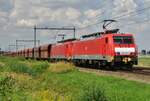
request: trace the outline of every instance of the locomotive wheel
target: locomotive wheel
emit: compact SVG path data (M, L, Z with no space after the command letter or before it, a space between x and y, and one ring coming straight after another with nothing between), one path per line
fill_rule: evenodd
M130 63L126 64L127 71L128 70L133 70L133 64L131 63Z
M113 71L117 69L116 67L117 67L114 62L110 62L112 63L108 63L109 69Z
M103 68L100 62L98 62L96 67L99 69L103 69Z

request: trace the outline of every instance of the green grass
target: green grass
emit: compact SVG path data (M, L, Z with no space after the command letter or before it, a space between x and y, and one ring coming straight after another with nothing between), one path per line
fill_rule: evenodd
M150 66L150 57L139 57L139 64L137 65L142 66L148 66L146 67Z
M0 71L9 71L9 72L11 71L19 73L26 73L33 76L37 75L43 72L49 67L49 63L47 62L43 62L31 60L27 61L25 59L21 58L16 58L2 57L0 60L0 65L1 69Z
M98 76L91 73L86 73L80 72L76 69L74 69L74 66L69 64L61 63L54 65L56 64L49 64L48 62L42 61L25 60L22 58L17 58L1 57L0 60L0 100L5 101L11 100L14 101L150 101L150 85L138 82L125 80L124 79L116 78L108 76ZM66 67L68 69L63 69Z

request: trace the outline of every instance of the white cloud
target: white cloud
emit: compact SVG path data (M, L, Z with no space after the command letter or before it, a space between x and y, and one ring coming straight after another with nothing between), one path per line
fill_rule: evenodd
M8 22L8 20L9 14L6 12L0 11L0 27L3 28L6 26L7 26Z
M15 0L14 5L15 5L13 10L11 14L10 15L10 19L13 20L13 24L15 22L17 23L13 25L22 26L30 26L34 24L40 25L44 23L47 23L52 21L62 23L66 22L68 23L72 23L72 24L74 23L70 20L76 20L81 16L81 12L76 9L71 7L55 8L55 9L50 7L46 7L37 5L29 5L32 4L37 3L42 2L40 3L46 2L46 0L42 1L39 0L39 1L34 2L30 0L24 1L19 0ZM50 1L48 2L50 2L54 1L52 0ZM59 0L62 1L64 0Z
M81 13L76 9L72 8L68 8L66 12L66 16L67 16L69 20L77 20L81 15Z
M34 20L30 20L32 19L28 20L22 19L23 20L18 20L17 22L17 26L20 26L18 27L22 26L25 27L23 26L30 27L34 27L32 26L36 25L36 21Z
M96 10L90 9L86 11L85 10L84 15L88 18L93 18L97 16L97 15L101 15L101 10L100 9Z
M136 9L137 5L134 0L114 0L113 5L114 3L114 7L115 7L113 11L113 15L120 14L126 12L134 11Z
M72 4L81 2L81 0L68 0L70 1L66 0L39 0L37 1L48 2L62 2L71 4L72 2ZM83 0L85 1L87 0Z

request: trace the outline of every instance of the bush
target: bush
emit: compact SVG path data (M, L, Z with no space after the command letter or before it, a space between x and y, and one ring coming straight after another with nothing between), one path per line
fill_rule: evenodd
M13 61L9 61L7 64L7 67L12 71L18 73L26 73L30 75L35 76L38 74L43 73L49 66L48 62L41 62L33 61L35 62L31 61L30 62L26 61L22 61L24 62L20 61L14 60Z
M4 67L5 65L5 63L1 62L0 63L0 67Z
M1 62L0 63L0 71L4 71L6 67L5 68L5 63Z
M79 101L108 101L106 97L103 89L97 86L90 86L86 88L85 89L82 95L80 96Z
M36 75L42 73L49 67L49 63L47 62L35 62L35 63L31 65L32 69L32 75Z
M52 64L49 66L51 66L49 70L52 72L57 73L63 73L71 71L75 69L75 66L72 64L63 62L59 62L57 63Z
M0 78L0 101L11 100L11 95L14 91L13 92L15 85L15 81L12 77L8 76L4 76Z
M38 96L35 96L34 101L72 101L71 96L66 95L62 95L55 91L51 90L44 90L37 92L34 94Z
M15 62L17 61L11 61L13 62L9 62L9 66L12 71L19 73L25 73L32 74L32 69L28 67L25 63Z

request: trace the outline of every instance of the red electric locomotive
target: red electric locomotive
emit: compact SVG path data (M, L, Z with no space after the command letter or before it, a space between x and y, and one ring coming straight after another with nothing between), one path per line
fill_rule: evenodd
M72 57L75 63L80 64L96 64L103 67L106 66L112 66L116 65L120 66L125 65L131 68L133 64L137 64L137 50L132 34L126 34L110 33L106 34L102 33L95 33L87 36L83 36L86 37L86 38L76 41L73 42L73 48ZM96 38L86 39L87 38L91 37L91 36ZM99 36L101 37L96 37ZM104 35L101 35L102 34Z
M138 63L137 50L137 48L132 34L126 34L118 33L119 29L109 30L106 29L106 25L107 26L112 22L114 22L114 20L105 20L104 26L103 27L105 30L105 32L100 32L88 35L82 36L82 39L73 42L72 56L72 60L77 64L87 64L96 65L99 67L109 66L110 68L122 66L124 65L129 68L132 68L133 65ZM110 23L107 24L105 23L109 21ZM116 65L118 66L115 66Z
M73 54L72 55L73 46L73 42L77 39L69 39L67 40L60 41L56 44L52 45L51 52L51 57L49 57L53 60L73 60L72 56Z

